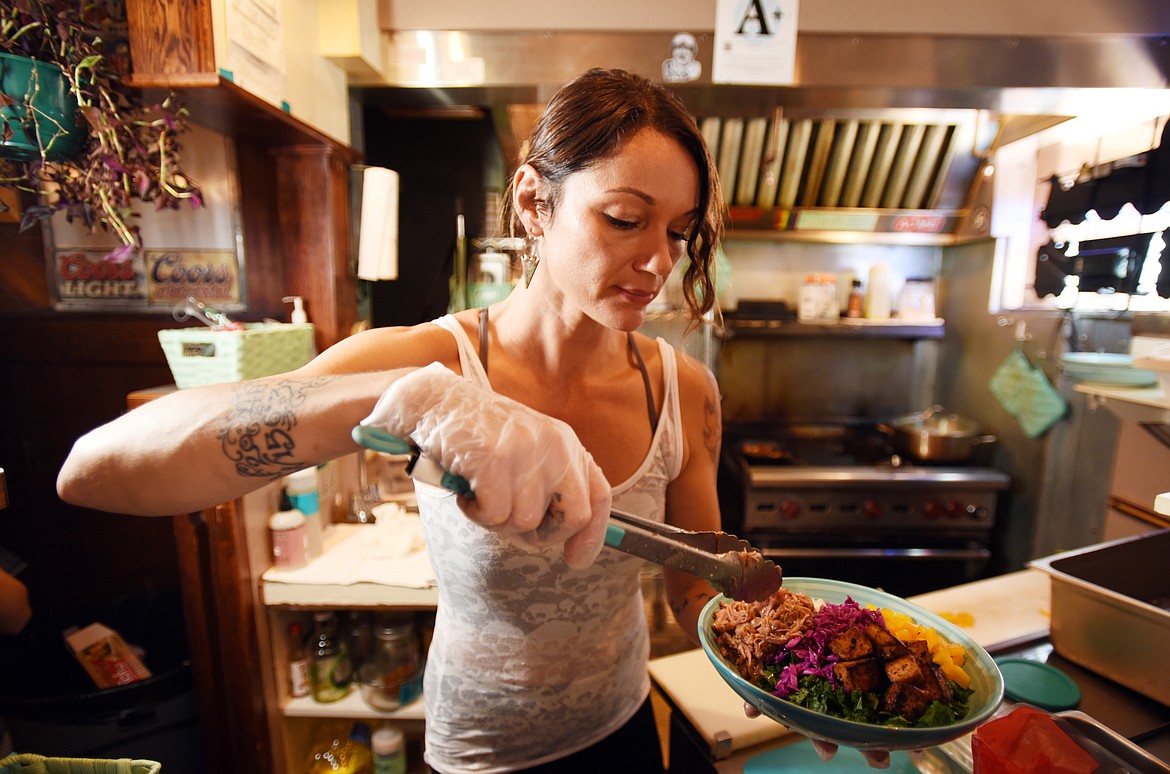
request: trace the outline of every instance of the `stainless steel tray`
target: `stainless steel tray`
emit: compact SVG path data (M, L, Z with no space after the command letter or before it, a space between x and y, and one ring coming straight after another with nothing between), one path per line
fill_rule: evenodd
M1108 728L1087 714L1077 711L1066 711L1055 714L1058 723L1078 744L1097 759L1104 767L1097 771L1110 772L1131 772L1135 774L1170 774L1169 766L1129 740Z
M1029 566L1049 574L1052 586L1050 639L1056 651L1065 658L1163 704L1170 705L1170 670L1166 666L1166 654L1170 653L1170 611L1161 605L1170 597L1170 575L1165 568L1166 557L1170 556L1170 529L1063 553L1030 562Z

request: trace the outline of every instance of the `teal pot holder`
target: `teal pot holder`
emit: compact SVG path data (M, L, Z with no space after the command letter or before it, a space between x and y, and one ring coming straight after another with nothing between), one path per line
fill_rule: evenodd
M1017 345L992 376L989 385L992 393L1006 411L1018 421L1027 438L1039 438L1066 416L1069 407L1067 401L1053 386L1041 369L1034 367Z

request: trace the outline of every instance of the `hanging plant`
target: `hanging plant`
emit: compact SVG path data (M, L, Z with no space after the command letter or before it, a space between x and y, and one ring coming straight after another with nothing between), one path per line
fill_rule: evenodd
M179 137L189 128L187 112L172 93L159 104L146 104L125 85L123 71L112 62L98 24L101 18L93 0L6 0L0 21L0 52L58 67L66 86L66 104L61 117L46 111L38 100L47 93L50 68L33 67L34 74L18 82L17 93L0 93L0 139L5 143L22 137L25 146L6 153L0 148L0 186L37 195L38 203L25 209L20 227L22 231L60 212L70 222L79 221L91 233L98 229L113 233L121 243L106 259L124 262L142 247L132 200L153 204L158 210L202 206L200 188L181 168ZM68 109L75 103L80 129L68 130Z

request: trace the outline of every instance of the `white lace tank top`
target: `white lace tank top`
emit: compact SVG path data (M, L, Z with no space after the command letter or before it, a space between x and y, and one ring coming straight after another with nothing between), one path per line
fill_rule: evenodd
M565 565L559 548L537 548L470 522L458 509L453 494L420 483L416 486L423 528L438 584L437 620L423 678L426 713L425 762L444 774L503 773L538 765L592 745L628 722L650 692L647 665L649 643L640 584L642 561L606 547L592 567L577 571ZM664 520L666 487L679 473L682 450L675 350L661 338L657 340L664 370L664 401L651 446L639 470L613 490L614 506L660 522ZM469 337L453 316L434 321L456 337L463 375L490 389L490 383Z

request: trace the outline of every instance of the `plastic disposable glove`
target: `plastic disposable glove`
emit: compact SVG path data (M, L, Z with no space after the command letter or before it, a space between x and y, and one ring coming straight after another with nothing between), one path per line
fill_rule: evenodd
M475 494L475 499L460 498L461 510L473 521L485 527L517 534L537 545L563 544L566 563L577 568L590 565L601 551L613 494L604 474L567 424L543 415L522 404L479 387L436 362L399 378L385 391L363 424L378 427L402 438L409 437L428 456L450 472L466 478Z

